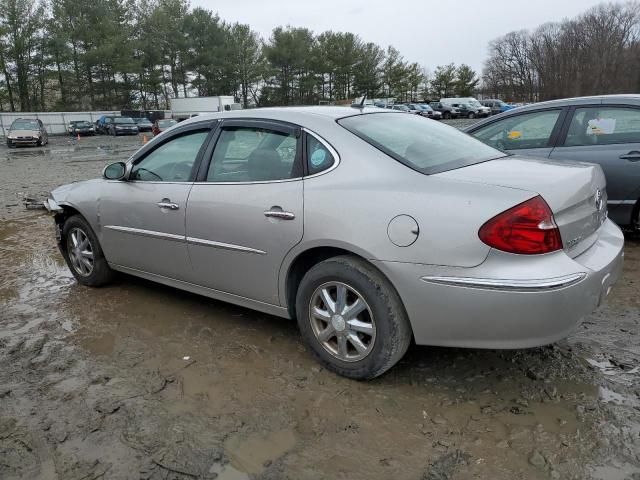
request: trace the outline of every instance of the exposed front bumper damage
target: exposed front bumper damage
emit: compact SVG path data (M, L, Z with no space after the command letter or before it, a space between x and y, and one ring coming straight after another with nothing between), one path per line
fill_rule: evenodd
M417 344L480 348L528 348L552 343L570 335L584 316L589 314L601 304L622 272L624 236L616 225L608 219L598 232L598 239L591 247L576 258L571 258L563 251L537 256L514 255L493 250L481 265L471 268L457 268L390 262L376 262L379 268L388 276L399 292L411 322Z

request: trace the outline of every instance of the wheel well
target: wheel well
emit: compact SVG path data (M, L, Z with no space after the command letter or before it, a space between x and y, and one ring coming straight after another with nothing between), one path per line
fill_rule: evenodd
M365 258L351 251L345 249L334 247L315 247L301 253L292 263L289 268L285 285L286 291L286 301L288 311L292 319L296 318L295 308L297 291L300 283L305 274L315 265L327 259L337 256L346 255L350 255L361 259L368 263L371 267L379 272L391 285L395 290L395 288L388 278L376 266L372 264Z
M67 219L72 216L76 215L83 216L80 212L74 208L69 206L62 206L62 212L55 213L54 220L59 227L61 232L64 224ZM60 245L65 249L64 242L60 242Z
M633 209L630 223L633 229L634 228L640 228L640 200L639 198Z

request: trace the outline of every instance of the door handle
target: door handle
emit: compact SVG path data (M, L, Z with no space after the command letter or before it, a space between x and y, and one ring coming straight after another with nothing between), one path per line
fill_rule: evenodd
M626 154L620 155L619 159L625 159L631 161L640 161L640 151L635 150L637 151L632 151Z
M279 210L268 210L264 212L265 217L278 218L284 220L291 220L295 219L295 215L293 213L285 211Z
M164 208L172 210L177 210L179 209L179 205L175 203L165 200L162 201L157 203L157 207Z

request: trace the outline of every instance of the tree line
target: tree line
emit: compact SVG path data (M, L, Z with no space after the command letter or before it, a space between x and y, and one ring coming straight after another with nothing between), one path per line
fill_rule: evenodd
M515 31L493 41L489 47L489 57L485 64L482 77L482 90L488 95L501 97L506 100L531 102L540 100L600 94L640 92L640 4L637 0L624 3L598 5L578 17L555 23L547 23L532 31Z
M276 27L268 39L263 39L247 25L227 22L205 8L190 8L188 0L0 0L0 110L18 111L81 110L134 108L152 109L168 108L170 98L182 96L233 95L246 106L314 104L344 100L366 94L369 98L391 97L403 100L418 100L432 96L471 95L478 82L477 74L467 65L438 67L432 74L417 63L408 61L392 46L384 48L350 33L328 31L317 34L306 28Z

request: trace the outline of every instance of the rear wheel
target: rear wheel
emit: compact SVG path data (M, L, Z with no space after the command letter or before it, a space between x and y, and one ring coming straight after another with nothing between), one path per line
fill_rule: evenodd
M85 219L78 215L74 215L65 221L62 231L62 247L63 255L73 275L80 284L97 287L105 285L111 281L115 274L108 264L95 234Z
M475 117L475 113L473 112L469 112L468 117L470 119L474 119Z
M296 297L297 320L303 339L319 362L333 372L353 379L370 379L381 375L399 361L405 353L411 340L411 330L407 316L397 292L384 276L365 261L351 256L339 256L324 261L311 268L302 279Z
M451 118L451 113L445 111L442 116L443 119L447 119L447 120Z

